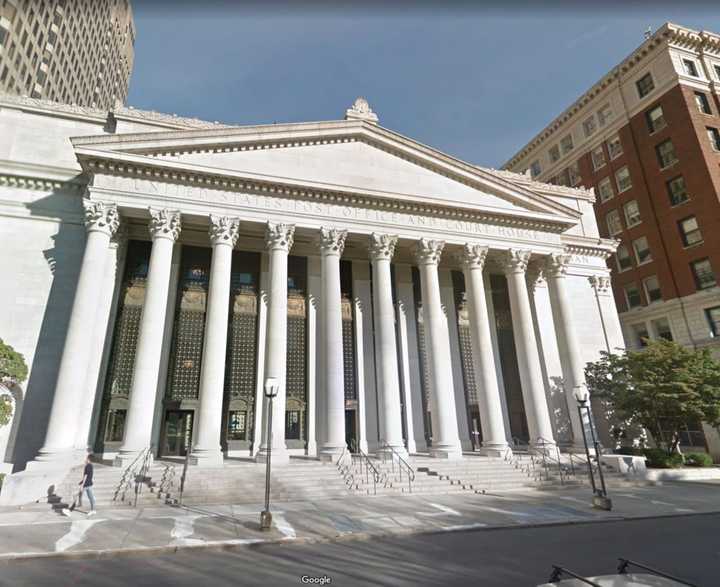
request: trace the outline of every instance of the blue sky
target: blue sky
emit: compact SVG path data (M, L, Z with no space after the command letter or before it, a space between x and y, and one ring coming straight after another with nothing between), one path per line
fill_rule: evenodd
M366 97L384 126L475 164L498 167L566 106L643 41L643 32L668 20L694 28L720 32L720 3L595 2L579 0L562 4L542 3L464 3L362 2L296 2L267 0L261 3L202 1L184 3L134 0L137 40L129 104L135 107L236 124L252 124L339 119L358 94Z

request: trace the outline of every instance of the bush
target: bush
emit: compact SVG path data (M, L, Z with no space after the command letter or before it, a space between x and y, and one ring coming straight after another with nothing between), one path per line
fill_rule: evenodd
M6 474L0 473L0 491L2 488L3 482Z
M684 462L682 454L676 453L668 454L664 449L656 448L650 448L643 451L644 455L647 459L646 466L650 468L679 468L683 466Z
M713 465L713 461L711 456L706 453L689 453L685 455L685 465L695 467L709 467Z
M615 454L637 456L644 456L644 449L638 447L627 446L614 450Z

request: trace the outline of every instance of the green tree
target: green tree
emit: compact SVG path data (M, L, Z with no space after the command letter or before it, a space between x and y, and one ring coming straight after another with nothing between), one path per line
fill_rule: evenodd
M641 426L652 434L657 443L671 455L677 450L681 430L689 423L703 421L715 426L720 425L720 362L714 360L707 349L691 350L669 340L647 341L647 347L638 351L629 350L619 354L603 352L600 360L587 364L585 371L587 383L590 394L608 404L617 419L624 421L626 426ZM663 432L670 431L670 437L665 437Z
M14 350L12 346L5 344L0 338L0 383L9 384L15 384L22 383L27 378L28 370L23 355ZM10 396L6 394L0 394L0 426L7 424L12 416L12 405Z

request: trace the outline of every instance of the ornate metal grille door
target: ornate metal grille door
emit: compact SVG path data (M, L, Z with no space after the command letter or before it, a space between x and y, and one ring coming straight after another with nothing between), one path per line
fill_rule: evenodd
M427 445L431 447L432 432L431 423L430 400L430 376L426 350L424 330L422 310L421 289L420 278L417 268L413 266L412 271L412 275L414 302L416 314L418 353L421 371L421 381L423 418L425 426L424 432Z
M286 410L285 435L288 448L304 448L307 440L306 423L307 399L307 375L306 371L307 351L307 329L306 325L307 317L307 261L305 257L289 256L288 261L288 314L287 337L287 357Z

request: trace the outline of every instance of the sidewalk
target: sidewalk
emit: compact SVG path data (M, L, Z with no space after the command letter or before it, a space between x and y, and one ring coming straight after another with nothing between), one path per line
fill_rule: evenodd
M586 488L546 491L518 491L497 495L458 494L397 497L358 497L320 502L291 502L271 504L274 526L270 532L260 532L258 521L262 506L233 505L137 508L125 506L103 511L90 518L77 510L68 518L52 511L50 506L34 505L24 510L0 508L0 563L50 556L75 557L107 557L128 554L166 553L188 548L226 548L263 543L297 541L304 542L422 532L441 532L467 529L576 523L663 516L687 515L720 511L720 497L717 486L705 484L674 483L661 486L628 487L612 491L613 512L603 512L590 508L590 491Z

